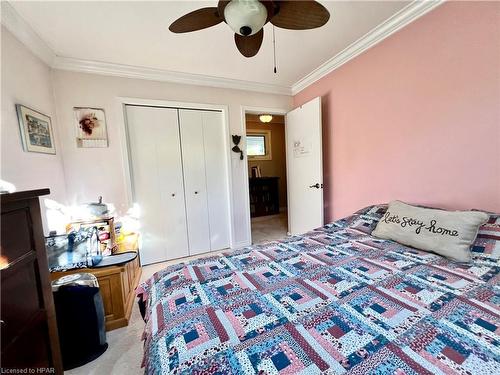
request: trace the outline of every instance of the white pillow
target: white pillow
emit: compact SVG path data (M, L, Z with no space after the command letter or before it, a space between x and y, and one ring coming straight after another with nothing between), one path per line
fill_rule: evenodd
M471 258L470 247L476 238L479 227L489 219L489 215L483 212L473 211L449 211L411 206L400 201L391 201L386 213L380 220L372 234L374 236L385 239L390 239L405 245L431 252L462 262L468 262Z

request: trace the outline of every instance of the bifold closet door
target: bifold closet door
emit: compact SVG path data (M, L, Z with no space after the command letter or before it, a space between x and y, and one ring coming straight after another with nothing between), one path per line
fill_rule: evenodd
M180 109L179 113L185 187L189 245L191 255L228 248L230 240L228 177L226 157L227 146L223 120L221 112L197 110L188 110Z
M229 172L227 166L227 155L226 153L230 146L225 141L227 138L225 132L225 127L222 113L213 111L203 111L202 114L204 141L206 179L208 202L208 208L210 228L210 243L212 251L230 247L230 229L229 196Z
M207 252L211 250L210 241L210 233L208 209L205 162L204 140L202 116L202 112L197 110L179 110L180 129L185 193L187 224L189 243L189 251L191 255Z
M178 113L177 109L133 106L126 106L126 110L133 194L134 201L139 205L141 214L140 220L141 226L142 246L140 252L142 264L148 264L189 255L184 192Z

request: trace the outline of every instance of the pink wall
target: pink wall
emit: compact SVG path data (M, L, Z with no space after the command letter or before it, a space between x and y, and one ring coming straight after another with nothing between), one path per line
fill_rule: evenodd
M479 208L500 213L500 2L449 2L439 7L294 96L294 107L298 106L317 96L322 96L323 124L325 203L325 220L337 219L367 205L398 199L410 202L453 209Z

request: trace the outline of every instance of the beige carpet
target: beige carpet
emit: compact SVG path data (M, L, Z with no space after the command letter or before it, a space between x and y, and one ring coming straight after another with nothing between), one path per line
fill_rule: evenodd
M263 216L261 217L252 218L251 222L252 238L252 244L258 244L285 238L287 236L288 220L286 213L282 213L278 215Z
M137 303L134 303L131 319L128 326L108 332L107 333L107 341L109 346L105 353L95 360L83 366L65 372L65 374L72 375L114 375L143 374L144 370L141 366L143 351L143 342L141 339L144 327L144 322L140 314ZM145 266L142 269L141 282L152 276L156 272L172 264L205 256L213 255L219 252L209 253L187 258Z

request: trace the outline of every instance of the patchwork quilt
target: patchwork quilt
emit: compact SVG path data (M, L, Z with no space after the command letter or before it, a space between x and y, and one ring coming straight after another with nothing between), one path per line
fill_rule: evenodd
M484 374L500 374L500 217L494 216L482 227L473 248L474 260L468 264L461 264L387 240L378 239L369 235L385 211L386 206L371 206L353 215L303 235L175 265L159 272L138 288L137 293L146 304L145 349L143 364L147 374Z

